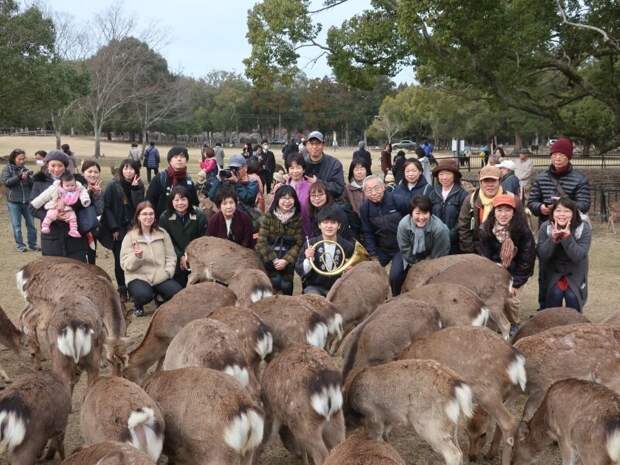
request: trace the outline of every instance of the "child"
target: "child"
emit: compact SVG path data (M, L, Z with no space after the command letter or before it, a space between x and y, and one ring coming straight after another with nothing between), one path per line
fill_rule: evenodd
M73 207L80 200L82 207L88 207L91 201L88 191L81 183L76 180L73 174L66 172L48 188L31 201L31 205L36 209L43 207L47 210L46 215L41 224L41 233L46 234L50 234L50 225L53 221L60 220L69 223L69 236L75 238L82 237L78 230L77 217Z
M293 295L293 278L294 268L303 240L300 212L300 205L294 189L290 186L284 184L275 194L274 199L269 211L265 216L261 224L255 249L263 261L274 288L284 294Z

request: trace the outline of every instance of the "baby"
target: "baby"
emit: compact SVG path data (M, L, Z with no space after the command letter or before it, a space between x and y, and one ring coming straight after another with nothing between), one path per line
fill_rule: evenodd
M64 221L69 224L69 236L76 238L82 237L78 230L77 217L73 207L79 200L83 207L88 207L91 203L89 194L86 188L79 182L75 178L72 173L65 173L47 189L31 201L31 205L36 209L43 207L47 210L46 215L41 224L41 233L46 234L50 234L50 224L54 221L59 220Z

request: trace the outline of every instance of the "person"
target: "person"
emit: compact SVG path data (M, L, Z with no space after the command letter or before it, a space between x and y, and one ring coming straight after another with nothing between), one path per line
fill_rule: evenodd
M80 205L87 208L91 202L90 196L87 189L78 181L76 181L75 176L69 172L65 172L46 189L37 196L31 200L31 204L34 209L44 208L46 212L41 223L41 234L50 234L52 222L59 221L63 221L69 225L68 236L75 238L81 238L82 236L78 230L77 216L73 207Z
M311 183L305 177L306 161L301 153L297 152L292 152L286 159L285 165L288 173L285 184L293 187L297 195L300 205L300 211L303 231L306 236L312 235L312 220L310 210L310 199L309 199ZM279 188L282 184L277 184L275 189Z
M127 159L121 162L117 175L113 181L107 185L103 195L104 207L99 234L99 240L103 246L111 250L114 258L114 271L118 292L122 301L126 302L128 298L125 276L121 263L121 247L127 231L131 228L137 206L145 200L145 187L140 177L137 163L131 159Z
M360 209L362 243L372 258L376 258L382 266L386 266L398 253L397 231L400 220L409 213L409 204L401 201L399 197L394 196L392 192L386 192L383 181L377 176L371 175L364 180L363 188L366 199ZM393 292L398 291L398 287L394 287Z
M269 143L267 139L263 139L262 142L263 155L264 159L263 166L262 176L264 180L267 194L268 194L272 191L273 178L276 168L276 163L274 153L270 149Z
M370 152L366 149L366 144L364 140L358 142L358 148L353 154L353 158L356 158L355 157L364 159L369 164L367 165L372 166L372 160ZM368 173L371 174L373 173Z
M154 206L158 217L165 211L167 206L171 189L177 185L182 185L187 189L191 205L195 206L199 205L196 188L191 177L187 172L187 167L189 156L187 148L182 146L174 146L168 152L167 157L168 165L167 169L158 174L149 185L146 196L147 200Z
M201 157L200 169L205 172L208 178L213 178L217 175L218 169L217 162L215 158L215 152L211 147L207 147L202 150Z
M544 297L541 308L564 306L570 307L582 312L587 300L588 256L592 235L592 229L588 222L582 220L578 203L567 197L561 197L550 206L548 218L541 226L538 235L537 253L541 264L541 279L542 293Z
M405 161L403 168L403 178L396 188L393 191L393 195L399 198L399 201L406 204L410 204L414 196L419 195L429 195L432 190L432 185L428 183L426 179L423 175L423 168L418 159L410 158Z
M489 164L493 165L497 165L502 161L503 161L505 157L505 153L502 146L498 145L493 153L490 157L488 161Z
M488 164L484 166L479 173L480 187L466 197L462 204L459 214L457 227L459 239L459 247L461 252L466 253L475 253L480 254L479 247L479 234L480 226L487 218L492 209L493 200L496 196L504 193L500 184L501 170L496 166Z
M438 218L432 214L432 205L429 198L423 195L415 195L410 203L410 213L401 219L397 228L397 235L398 251L392 260L389 278L393 296L399 295L409 267L427 258L437 258L450 254L450 239L448 227Z
M402 180L403 176L404 164L406 160L406 156L405 151L399 150L396 155L393 161L392 168L392 172L394 179L394 183L399 184Z
M425 179L426 179L427 183L432 185L432 176L430 158L427 156L422 147L417 147L415 151L418 160L422 167L422 172Z
M247 180L250 182L255 182L257 185L257 193L255 202L253 208L258 211L262 215L265 210L264 186L264 182L260 174L262 170L262 165L260 156L262 156L262 147L259 148L261 155L254 155L248 158L246 164Z
M63 153L67 156L69 160L69 164L68 169L72 174L76 172L77 162L75 155L75 153L70 149L70 145L65 143L61 145L61 149Z
M483 165L485 165L489 164L490 150L490 149L488 145L483 145L480 149L480 153L483 159Z
M230 240L240 245L250 249L254 248L254 242L252 220L246 213L237 208L238 200L236 192L229 185L219 190L214 200L219 211L208 219L207 235Z
M509 192L519 197L521 191L519 179L517 177L514 172L516 168L514 161L505 159L496 165L500 170L501 176L500 182L504 192Z
M533 273L536 255L536 248L534 238L525 218L522 207L517 205L517 198L513 195L502 194L497 196L493 200L493 208L481 227L479 249L481 255L499 264L511 274L512 284L506 308L512 324L512 331L516 331L516 325L519 321L519 311L520 303L517 296L518 290L522 288Z
M273 202L268 212L264 217L261 224L256 245L256 250L263 263L275 290L287 295L293 295L293 280L294 268L298 255L303 243L303 239L300 212L300 206L294 189L290 186L284 185L276 191Z
M220 169L223 169L224 165L224 161L225 155L224 151L220 142L216 142L214 149L216 161Z
M186 248L192 240L207 234L207 219L203 212L200 208L190 205L189 193L185 186L179 185L173 187L170 193L167 209L161 214L158 225L168 233L173 244L177 259L174 278L182 287L186 287L189 274L189 267L186 253L185 252Z
M312 259L316 267L325 272L329 272L338 267L353 255L355 248L355 244L342 238L339 233L340 227L339 219L341 214L332 205L322 209L318 215L318 224L321 234L306 240L297 260L296 271L302 280L303 294L315 294L326 296L334 283L342 274L327 276L317 273L309 263ZM338 248L335 244L324 243L316 246L319 241L331 241L337 243L342 249Z
M360 208L364 200L363 186L363 182L366 177L370 175L370 167L366 160L354 157L351 162L349 167L348 178L349 183L345 188L344 200L348 203L355 214L359 216Z
M242 154L243 156L246 160L253 155L254 152L253 151L252 145L250 142L246 142L243 146L242 150Z
M381 170L383 173L384 177L386 176L388 171L392 170L392 147L391 143L387 143L384 149L381 153Z
M129 148L128 158L132 159L133 161L137 162L137 166L141 167L141 162L142 154L140 148L139 148L137 143L132 143L130 149ZM139 175L139 169L137 174Z
M424 153L424 156L430 161L433 157L433 147L430 141L429 140L425 140L421 147Z
M334 157L324 153L324 138L322 133L318 131L314 131L309 134L307 143L308 153L306 173L306 177L312 184L321 179L325 184L332 197L336 200L340 199L344 192L344 176L342 163Z
M47 154L47 152L43 150L39 150L35 152L35 163L39 168L43 166L45 157Z
M156 177L159 173L160 157L159 151L155 145L155 142L151 141L148 148L144 151L144 166L146 167L147 177L147 182L151 182L153 172Z
M576 202L578 210L584 214L588 212L591 204L590 187L586 176L572 166L571 161L573 154L573 145L571 140L567 138L560 138L550 147L551 157L551 164L549 168L539 173L533 182L528 199L528 206L533 215L538 217L540 223L548 220L552 205L559 198L565 196Z
M25 252L28 250L39 251L40 249L37 244L37 233L29 206L30 196L33 183L33 177L34 173L26 167L26 154L24 150L20 149L13 149L9 155L8 164L4 167L0 176L0 182L5 185L7 191L6 195L10 221L16 246L18 252ZM22 221L22 216L25 222L27 235L28 249L24 243L21 229Z
M309 196L310 203L309 210L311 221L311 231L308 237L314 237L320 235L320 230L318 222L319 213L323 209L329 207L337 211L339 217L340 231L340 235L347 240L354 241L354 234L351 229L345 209L339 204L334 201L325 184L321 180L310 185Z
M302 136L298 145L298 152L305 156L307 155L306 150L306 138Z
M297 152L299 152L299 149L298 144L295 139L296 138L291 138L288 144L285 144L282 149L282 153L284 160L292 153Z
M100 165L95 160L87 159L82 162L80 169L85 182L85 186L89 194L92 204L95 208L96 217L101 218L104 210L104 205ZM88 263L96 264L96 258L97 240L98 230L87 232L86 237L89 245L88 256Z
M461 175L458 164L455 159L440 159L439 163L433 170L433 176L437 179L438 183L434 188L429 195L432 205L432 213L437 217L448 227L450 234L450 254L455 254L459 252L458 226L459 214L462 206L468 194L462 186L460 181Z
M68 236L69 225L63 221L51 222L50 229L50 234L41 234L41 247L42 255L47 256L58 256L71 258L88 263L89 249L87 238L83 237L80 238ZM30 198L32 200L38 196L55 182L60 180L60 178L68 169L70 161L66 154L58 150L52 150L47 153L40 171L34 175L32 188ZM43 208L36 209L31 205L33 216L38 217L42 221L46 214L46 210Z
M169 300L182 289L181 285L173 279L177 259L172 242L167 232L158 226L154 208L150 202L144 201L137 205L132 228L127 233L122 241L120 255L122 268L125 274L128 290L134 303L133 314L138 317L144 316L144 306L155 298L157 302Z
M528 157L532 154L528 148L521 148L519 151L519 159L515 163L515 174L519 180L522 192L522 199L527 200L531 185L534 166L533 160Z

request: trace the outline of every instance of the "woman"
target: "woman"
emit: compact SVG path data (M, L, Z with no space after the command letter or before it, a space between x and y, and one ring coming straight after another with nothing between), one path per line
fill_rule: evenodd
M97 217L100 218L104 209L104 204L101 177L101 167L95 160L84 160L80 168L83 178L83 184L87 188L91 201L91 205L94 206ZM88 262L94 264L96 263L96 249L97 245L95 232L88 232L87 237L89 248Z
M354 157L349 167L348 179L349 183L345 188L345 201L350 205L352 210L358 215L361 205L364 201L363 184L364 179L370 174L370 165L362 158L358 158Z
M355 240L354 233L350 226L347 214L343 208L334 202L331 195L322 181L318 180L311 185L309 193L310 204L309 209L311 221L311 234L307 237L315 237L321 234L318 225L318 215L321 210L329 206L334 208L338 211L340 228L340 233L343 238L351 242Z
M207 220L201 209L190 205L189 193L184 186L175 186L171 191L169 198L169 203L166 211L160 216L159 225L169 234L173 244L177 258L177 265L175 271L174 278L182 287L186 287L189 274L187 256L185 253L186 248L192 240L207 234Z
M401 202L409 204L416 195L424 195L428 196L432 191L432 187L426 180L423 175L423 169L419 160L412 158L407 159L403 165L403 177L401 181L393 191L394 196Z
M485 222L481 225L480 240L480 254L497 263L509 271L512 277L511 295L508 304L510 318L513 324L519 323L519 302L516 291L522 287L533 273L536 255L534 238L527 224L525 216L521 206L517 207L517 200L515 196L503 194L493 198L493 208Z
M384 149L381 153L381 157L380 159L381 165L381 169L383 173L384 177L392 168L392 160L391 155L392 151L392 147L391 143L387 143Z
M68 235L69 229L69 225L64 221L54 221L50 227L50 233L42 235L41 240L41 245L42 255L47 256L58 256L72 258L84 262L88 262L90 248L86 234L79 238L75 238ZM67 171L70 164L69 157L61 151L55 150L48 152L44 160L44 164L41 169L33 178L33 184L30 196L30 200L35 198L54 183ZM33 211L33 215L37 217L41 220L45 219L46 211L44 207ZM83 207L79 201L75 208L76 213Z
M224 187L218 191L214 201L217 206L218 210L208 221L207 235L230 240L238 244L251 249L254 248L254 244L252 220L247 214L237 208L238 199L235 191L229 187Z
M582 312L587 299L588 255L591 243L592 231L590 224L582 220L576 202L566 197L562 197L552 205L549 220L544 222L539 229L537 252L540 262L541 284L543 288L545 297L542 308L556 307L564 305Z
M280 187L275 194L274 199L269 211L263 219L259 232L256 250L264 263L267 272L274 288L284 294L293 295L293 278L294 268L303 240L300 212L300 206L294 189L290 186L285 185Z
M312 222L310 212L310 201L309 196L311 184L305 177L306 161L303 155L298 152L293 152L286 157L285 164L288 174L286 184L294 188L301 206L301 216L304 235L308 236L312 234ZM280 184L275 187L276 190L282 185Z
M99 235L99 241L107 248L112 250L114 259L114 269L118 292L122 301L126 302L128 298L124 272L121 266L120 252L123 240L134 219L137 205L144 201L145 195L145 188L139 176L138 164L133 159L126 159L120 164L117 177L105 188L103 199L104 208Z
M430 193L429 197L432 204L432 213L440 219L450 229L450 254L455 254L459 252L458 233L458 218L463 203L468 194L460 184L461 174L456 160L450 159L442 159L439 163L433 170L433 176L437 179L438 183Z
M449 231L440 219L433 215L431 201L425 196L417 195L411 200L410 213L399 221L397 232L397 239L399 251L393 259L390 271L390 282L393 295L398 295L407 274L409 267L427 258L432 259L448 255L450 248Z
M247 159L251 156L253 155L253 151L252 144L248 142L244 144L242 151L242 155Z
M24 243L21 229L22 217L24 218L27 230L28 249L35 251L41 250L37 245L37 234L32 215L29 208L30 196L33 183L33 172L28 169L25 164L26 158L25 150L15 149L9 154L9 161L3 170L0 178L0 182L5 185L8 191L6 195L10 220L16 245L18 252L26 252L26 246Z
M399 150L394 158L392 166L392 175L393 173L395 184L399 184L403 177L403 166L406 160L406 156L405 151ZM387 185L387 179L386 182ZM387 178L387 173L386 176Z
M144 305L154 299L156 294L166 302L182 289L181 285L173 279L175 271L177 259L173 244L167 232L158 226L154 208L150 202L144 201L137 205L135 213L133 227L127 233L122 242L120 255L122 268L125 273L128 290L134 303L134 314L139 317L144 315Z

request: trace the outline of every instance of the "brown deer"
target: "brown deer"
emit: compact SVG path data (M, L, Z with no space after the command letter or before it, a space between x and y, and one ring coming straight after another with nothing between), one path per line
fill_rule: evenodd
M64 459L64 435L68 417L71 410L71 395L68 386L61 377L54 373L46 371L41 371L35 373L18 377L11 386L0 392L0 456L7 452L11 465L34 465L48 442L50 446L46 456L47 460L53 459L57 452Z
M80 425L83 438L87 444L93 444L104 441L113 441L124 442L145 453L155 462L159 459L163 446L165 424L158 405L146 393L142 388L128 380L118 377L101 377L87 390L80 412Z
M234 293L225 287L214 283L206 282L187 287L157 309L152 318L143 340L138 347L129 354L128 365L124 372L124 376L138 384L142 383L143 378L149 368L159 360L163 361L168 346L176 334L189 322L199 318L206 318L215 310L222 307L235 305L236 299Z
M521 423L513 455L512 465L527 465L533 462L538 454L555 442L559 444L563 465L572 465L578 460L587 465L612 465L620 463L620 396L603 385L589 381L573 379L566 379L555 383L548 390L542 403L528 423Z
M61 465L155 465L155 462L146 454L125 443L109 441L106 441L88 446L82 447L73 452L68 458L61 463Z
M317 312L324 317L327 323L329 336L327 343L328 347L335 347L342 339L344 333L342 316L336 306L325 297L315 294L302 294L295 297L308 304L309 308Z
M20 354L24 342L22 334L8 317L2 307L0 305L0 343L18 355ZM0 365L0 377L6 382L10 382L10 377Z
M235 378L223 373L207 368L185 368L177 370L156 372L145 384L145 391L160 405L166 424L164 450L170 461L178 465L248 465L252 463L255 451L263 439L264 415L262 410Z
M548 308L538 312L531 318L524 322L519 328L512 338L513 345L520 339L537 334L546 330L554 327L572 324L591 323L583 314L571 308L563 307L557 307L555 308Z
M462 454L458 444L456 427L461 413L468 418L473 415L473 400L472 389L452 371L431 360L401 360L359 370L355 370L347 380L346 389L347 408L354 415L359 415L364 418L369 437L374 440L387 440L390 432L396 426L412 426L420 437L442 456L447 465L463 465Z
M356 432L348 437L345 441L336 446L330 453L323 465L407 465L401 457L395 449L388 443L378 440L371 440L367 438L367 435L361 432Z
M608 227L609 231L615 234L615 220L620 218L620 199L615 201L608 204Z
M235 293L237 300L237 305L245 307L264 298L273 296L273 288L270 280L268 276L263 270L257 269L245 269L235 272L228 283L228 288Z
M434 360L452 370L472 388L480 408L489 415L499 424L505 443L502 464L508 465L517 425L517 421L503 403L506 398L515 394L518 389L525 390L527 380L525 368L526 359L501 337L487 328L470 326L457 326L443 329L415 342L401 354L401 359L427 359ZM480 426L486 423L483 412L476 411L477 415L468 427L470 461L476 460L484 443L484 432ZM487 456L493 456L495 452L493 447Z
M342 409L342 378L334 360L324 350L308 345L292 345L275 356L267 366L262 376L263 397L273 416L273 431L280 431L287 448L301 452L306 463L309 455L312 459L315 465L323 465L329 451L345 439L345 427ZM288 435L289 441L284 440Z

